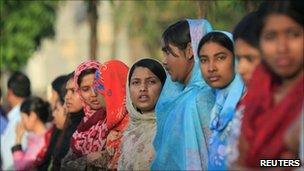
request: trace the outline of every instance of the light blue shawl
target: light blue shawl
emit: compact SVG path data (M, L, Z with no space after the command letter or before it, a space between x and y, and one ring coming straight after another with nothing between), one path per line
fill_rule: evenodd
M191 41L195 62L191 73L191 77L188 84L186 85L176 82L172 82L171 77L168 75L164 86L156 106L157 128L157 132L154 140L155 158L151 167L152 170L206 170L208 161L207 140L205 135L208 130L209 116L215 100L214 93L210 87L206 84L202 77L200 69L200 63L197 54L197 49L199 42L203 35L204 35L212 30L210 23L206 20L200 19L202 20L187 20L189 24L190 28Z
M244 89L244 84L240 75L236 71L237 62L235 57L235 63L234 61L235 69L235 76L232 82L226 87L222 89L216 89L216 101L211 113L211 118L209 127L212 133L209 142L208 146L209 152L209 157L208 170L227 170L226 160L227 156L227 142L230 136L231 132L231 122L234 117L235 112L237 104L242 97ZM217 31L223 33L227 35L232 41L232 37L231 33L223 31Z

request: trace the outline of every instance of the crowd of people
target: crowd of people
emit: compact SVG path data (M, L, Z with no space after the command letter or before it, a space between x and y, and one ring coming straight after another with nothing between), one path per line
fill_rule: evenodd
M257 10L246 15L235 27L232 33L213 29L212 24L205 19L187 19L178 21L167 28L162 34L161 47L163 54L163 62L150 58L142 58L129 67L118 59L102 62L91 60L85 61L69 74L58 76L52 83L51 98L47 101L32 95L30 81L26 75L19 71L12 74L7 83L7 100L12 109L7 114L1 109L0 121L1 147L1 170L164 170L260 170L261 160L268 159L276 160L281 159L300 160L304 166L304 124L303 29L303 1L264 1ZM298 168L283 167L270 169L281 170L290 170Z

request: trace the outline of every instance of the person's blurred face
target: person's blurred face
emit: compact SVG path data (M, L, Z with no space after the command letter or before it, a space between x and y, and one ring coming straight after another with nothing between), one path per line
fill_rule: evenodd
M55 106L57 101L58 101L59 97L58 93L53 89L51 91L50 101L49 99L51 107L53 110Z
M70 113L74 113L80 111L82 108L82 103L80 97L75 88L74 81L74 79L72 78L70 79L69 79L66 85L65 106L66 104L67 112Z
M248 83L254 70L258 64L259 64L261 59L259 50L256 48L252 46L242 39L237 39L235 42L235 54L238 59L238 63L237 65L238 71L242 77L246 85L248 85Z
M36 113L32 112L31 111L29 115L28 115L24 113L21 113L21 121L24 127L27 131L33 131L34 127L36 123L37 118L38 120Z
M169 44L169 46L171 49L173 53L169 52L170 51L163 52L164 55L163 64L168 73L170 74L172 81L177 81L184 84L189 80L194 62L192 50L192 48L188 47L184 51L173 45Z
M271 14L266 18L265 23L260 36L260 44L261 54L263 59L269 68L278 76L283 79L290 79L298 76L303 74L303 27L289 17L285 15L279 14Z
M130 90L130 96L134 107L138 108L141 112L145 112L154 110L155 105L159 97L162 87L160 79L147 68L143 67L137 67L134 71L131 77L130 82L130 86L129 92Z
M101 107L105 107L105 103L104 96L98 93L94 89L94 78L95 74L89 74L84 76L80 84L80 92L81 96L86 104L90 106L92 109L97 110L103 108Z
M57 101L54 108L53 113L52 113L54 118L54 122L57 128L59 129L63 129L66 118L66 112L64 106L58 101Z
M234 69L234 58L232 52L217 43L211 42L206 42L202 47L199 53L199 54L201 65L200 65L203 76L206 81L211 87L219 89L224 88L224 87L228 86L233 79L235 74Z

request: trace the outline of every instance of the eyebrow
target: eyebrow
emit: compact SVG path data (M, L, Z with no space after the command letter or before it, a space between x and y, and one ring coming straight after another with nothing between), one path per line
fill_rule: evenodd
M145 80L150 79L156 79L158 77L154 76L149 76L151 77L144 78ZM136 78L131 78L131 82L133 80L140 80L142 78L134 77Z
M223 55L227 55L227 53L223 52L219 52L213 55L216 56L223 54Z

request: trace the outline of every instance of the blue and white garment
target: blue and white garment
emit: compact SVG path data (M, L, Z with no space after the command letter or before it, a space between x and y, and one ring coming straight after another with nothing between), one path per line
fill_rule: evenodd
M200 67L200 63L197 54L197 50L199 42L203 35L204 35L212 30L210 23L206 20L203 19L199 20L187 20L190 27L191 43L195 62L191 73L191 77L189 81L186 85L176 82L172 82L171 77L168 75L164 86L155 109L157 122L157 132L154 141L155 157L150 168L153 170L206 170L208 161L207 141L206 137L208 132L209 116L211 110L215 99L213 90L208 86L202 78Z
M233 81L229 85L222 89L216 89L216 101L214 107L212 108L209 128L211 131L211 135L209 139L208 145L209 155L208 166L208 170L227 170L227 142L231 135L232 131L232 126L231 122L235 116L236 108L238 103L242 97L245 87L241 77L237 72L235 68L235 75ZM232 36L229 32L223 31L218 31L225 34L232 40ZM237 63L236 58L234 64L236 68Z

